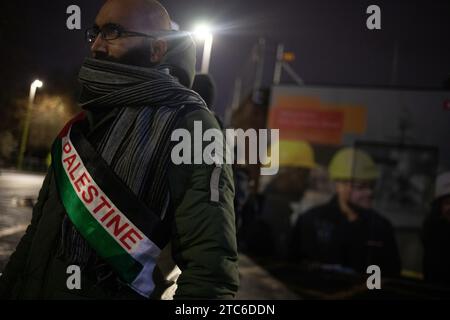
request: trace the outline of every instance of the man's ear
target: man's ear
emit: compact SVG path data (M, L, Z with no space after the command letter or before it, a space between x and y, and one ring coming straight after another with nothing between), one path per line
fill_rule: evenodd
M152 43L151 62L154 63L160 63L167 52L168 48L167 42L165 40L159 39L158 40L154 40Z

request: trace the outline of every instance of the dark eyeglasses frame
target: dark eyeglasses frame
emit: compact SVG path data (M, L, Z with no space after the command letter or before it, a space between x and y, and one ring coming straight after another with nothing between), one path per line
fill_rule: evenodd
M95 26L90 28L85 31L85 38L88 43L94 43L100 33L103 40L108 41L114 40L123 37L145 37L155 39L157 38L157 35L151 35L143 33L132 31L126 30L119 25L112 24L108 24L100 28ZM107 27L115 31L116 35L112 38L108 38L106 35L106 30L103 30ZM157 34L161 34L168 33L168 31L158 31ZM95 37L90 38L89 33L96 34Z

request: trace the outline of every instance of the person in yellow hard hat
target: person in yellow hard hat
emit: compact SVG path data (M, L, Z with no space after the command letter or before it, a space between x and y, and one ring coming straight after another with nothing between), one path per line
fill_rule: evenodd
M260 195L252 203L252 214L246 212L248 220L247 225L251 227L244 234L249 251L259 255L274 256L285 258L287 253L289 235L291 230L290 218L293 212L291 204L300 200L308 186L308 181L311 169L316 166L313 148L308 142L295 140L282 140L277 143L272 145L269 155L273 154L273 150L278 149L279 155L278 160L271 158L271 161L278 161L278 164L270 163L270 166L278 165L279 169L278 173L271 178L271 180Z
M334 155L329 165L329 175L335 185L336 194L328 203L311 209L299 217L293 231L290 243L290 256L295 261L331 265L351 272L365 273L369 265L379 265L382 275L393 276L399 275L401 266L399 254L392 226L390 222L372 209L374 190L379 173L376 165L372 158L364 151L352 148L343 148Z
M274 191L282 193L287 196L290 200L298 200L304 192L307 187L308 178L311 170L316 166L314 152L312 147L307 141L291 140L280 140L279 142L272 145L269 155L271 155L274 149L278 148L279 155L278 160L271 157L271 162L278 162L277 164L269 163L272 168L275 164L279 169L278 173L272 178L265 191Z
M339 206L350 221L357 219L357 214L349 206L350 203L368 209L372 207L373 193L376 181L378 177L378 170L372 158L366 153L360 150L349 148L345 148L336 153L329 165L329 173L331 180L335 182L336 191L338 195Z
M444 172L438 176L436 182L435 195L432 204L431 212L424 221L422 235L422 239L424 247L423 266L423 272L425 281L440 285L450 286L450 197L450 172Z

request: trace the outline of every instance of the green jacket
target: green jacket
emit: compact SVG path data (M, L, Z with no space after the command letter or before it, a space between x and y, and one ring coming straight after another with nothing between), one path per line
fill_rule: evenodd
M168 173L171 197L171 206L175 209L170 244L161 253L153 276L156 287L152 296L155 299L188 299L192 298L215 299L230 299L234 297L239 285L237 261L237 250L235 228L235 218L233 205L234 189L231 165L222 165L217 186L210 182L215 165L177 165L171 164ZM66 283L69 276L67 272L68 262L56 253L61 236L61 225L65 211L60 201L53 172L50 168L39 194L38 201L33 209L32 221L8 263L0 280L0 298L23 299L132 299L140 297L127 286L114 290L97 284L90 270L81 270L81 289L68 290ZM189 130L193 138L194 121L202 121L203 130L210 128L219 129L219 125L212 114L206 110L189 111L178 126ZM218 186L219 198L211 197L211 189Z

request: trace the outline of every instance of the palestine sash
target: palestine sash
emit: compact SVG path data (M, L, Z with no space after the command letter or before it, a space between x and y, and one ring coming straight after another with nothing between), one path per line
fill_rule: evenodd
M169 242L168 226L140 200L131 191L117 176L84 136L80 128L80 122L86 117L83 111L69 122L63 129L54 143L52 149L52 164L60 197L68 216L75 227L99 256L106 260L122 279L134 290L142 296L149 297L154 290L153 271L162 248Z

